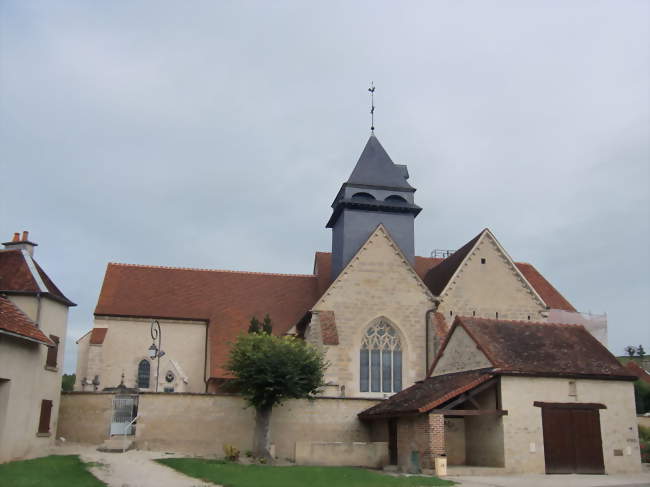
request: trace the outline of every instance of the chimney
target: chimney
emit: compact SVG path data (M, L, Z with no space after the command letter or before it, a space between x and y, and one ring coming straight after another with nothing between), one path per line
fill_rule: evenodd
M5 250L18 250L23 249L27 251L32 257L34 253L34 248L37 244L28 240L28 231L23 231L21 236L20 232L15 232L11 241L3 243Z

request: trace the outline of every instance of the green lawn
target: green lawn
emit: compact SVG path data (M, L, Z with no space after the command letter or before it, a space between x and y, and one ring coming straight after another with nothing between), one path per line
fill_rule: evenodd
M409 477L396 477L358 468L340 467L275 466L251 465L242 465L213 460L175 458L158 459L157 461L192 477L198 478L228 487L368 487L407 487L449 486L455 483L434 477L413 476Z
M29 460L12 462L0 465L0 487L105 487L105 484L88 472L85 463L81 461L77 455L69 455L65 456L51 456Z

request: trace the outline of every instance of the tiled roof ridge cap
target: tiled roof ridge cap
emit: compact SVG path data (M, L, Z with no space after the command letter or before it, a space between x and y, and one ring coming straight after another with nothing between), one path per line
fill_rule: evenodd
M461 320L466 319L476 321L485 321L493 323L499 323L503 322L508 323L515 323L525 325L541 325L555 327L572 327L586 329L582 324L571 323L549 322L536 321L520 320L513 320L489 318L480 317L463 315L458 315L457 318Z
M215 272L239 274L261 275L276 276L300 277L313 278L317 276L313 274L300 274L278 273L261 272L220 269L198 268L187 267L165 266L134 264L115 262L108 262L109 266L129 267L155 269L172 270L179 270L203 272Z

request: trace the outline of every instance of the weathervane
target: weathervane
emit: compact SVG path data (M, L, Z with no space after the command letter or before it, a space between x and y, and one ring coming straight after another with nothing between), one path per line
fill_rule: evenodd
M375 89L374 82L371 81L371 85L369 89L367 90L370 92L371 96L371 108L370 112L371 116L371 131L374 135L374 112L375 108L374 103L374 95Z

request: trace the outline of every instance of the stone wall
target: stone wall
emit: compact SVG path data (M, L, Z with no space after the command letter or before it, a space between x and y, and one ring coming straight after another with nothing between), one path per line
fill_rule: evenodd
M599 411L604 461L607 474L640 472L640 456L634 400L633 383L628 381L598 380L576 379L576 395L570 395L569 379L553 378L531 378L502 376L501 381L502 408L508 410L508 415L502 418L503 425L505 456L505 466L508 471L515 472L544 473L545 468L542 417L541 408L533 406L534 401L565 403L603 403L607 408ZM623 451L623 456L616 455L617 451Z
M138 419L136 429L136 446L142 449L171 451L190 454L223 457L223 444L230 444L240 449L242 453L252 448L254 424L254 410L248 407L240 396L221 394L143 393L139 395ZM308 443L369 443L378 441L370 438L370 427L360 422L357 417L358 413L376 404L378 400L342 398L319 398L313 401L301 400L291 400L274 409L271 422L271 437L278 458L296 460L296 442L303 442L303 451L309 451ZM110 423L112 394L82 393L63 393L58 436L63 436L70 441L99 444L107 438ZM380 452L381 445L370 445L376 452ZM319 462L319 458L312 458L311 463ZM347 447L336 447L339 452ZM367 458L376 458L375 453ZM304 453L300 458L305 461Z

